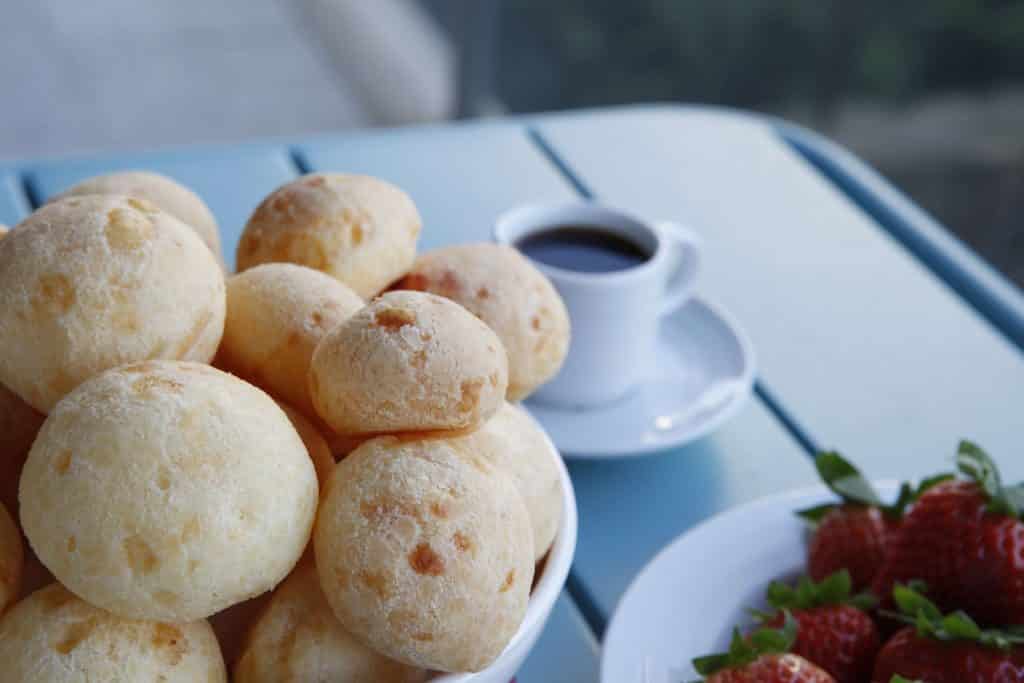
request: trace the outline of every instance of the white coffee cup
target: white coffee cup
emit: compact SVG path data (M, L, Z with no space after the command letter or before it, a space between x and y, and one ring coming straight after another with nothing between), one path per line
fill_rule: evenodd
M649 257L639 265L606 272L586 272L566 269L534 261L535 265L550 279L564 300L571 320L572 334L568 355L560 372L534 395L537 400L551 404L582 409L609 403L627 394L640 383L655 361L659 319L682 306L691 297L700 263L700 239L690 230L673 222L648 222L624 211L590 202L575 202L555 205L530 205L508 211L498 219L494 232L496 242L514 246L529 236L559 227L572 226L592 227L627 240Z

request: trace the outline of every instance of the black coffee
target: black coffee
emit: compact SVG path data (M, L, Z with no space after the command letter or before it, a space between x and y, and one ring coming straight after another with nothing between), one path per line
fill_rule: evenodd
M592 273L611 272L631 268L642 264L650 258L650 254L628 239L596 226L580 225L567 225L554 227L531 234L518 241L516 245L520 251L530 258L540 263L567 270Z

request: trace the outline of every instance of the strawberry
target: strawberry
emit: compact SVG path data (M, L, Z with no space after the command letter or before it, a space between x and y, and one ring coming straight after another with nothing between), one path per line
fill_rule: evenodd
M854 584L858 589L870 586L884 560L889 532L889 525L878 508L855 505L841 505L832 509L818 523L809 545L808 556L808 572L812 579L819 581L842 568L849 571Z
M782 629L761 628L745 639L736 628L728 653L705 656L693 660L693 666L705 679L706 683L835 683L835 679L823 669L801 657L787 652L795 640L798 626L796 620L787 612Z
M891 505L884 504L871 485L854 466L836 452L822 452L815 458L815 465L823 482L842 499L842 504L826 504L798 512L800 516L813 523L815 528L809 545L808 560L808 573L813 580L820 581L842 569L850 571L854 591L870 587L884 561L887 547L907 507L928 488L952 476L945 474L925 480L915 489L908 484L903 484L897 501Z
M767 590L768 603L778 611L773 615L754 613L767 627L781 627L786 615L791 614L798 624L796 638L789 651L804 658L825 670L835 678L838 683L860 683L870 676L874 660L881 644L878 630L873 620L864 610L873 606L876 600L869 594L851 595L851 578L849 571L841 570L817 584L806 577L800 580L795 588L780 582L773 582Z
M919 579L928 584L930 597L944 610L962 609L986 625L1024 624L1024 523L1020 518L1024 494L1020 487L1004 488L992 459L974 444L962 441L957 454L957 466L966 479L943 482L923 494L906 516L890 547L886 560L873 586L876 595L890 595L894 584Z
M1024 683L1024 629L1016 627L1005 630L983 630L965 613L960 611L944 616L936 605L912 588L899 584L894 589L894 598L902 613L903 621L913 624L897 632L879 652L872 679L876 683L892 683L899 677L907 677L930 683Z

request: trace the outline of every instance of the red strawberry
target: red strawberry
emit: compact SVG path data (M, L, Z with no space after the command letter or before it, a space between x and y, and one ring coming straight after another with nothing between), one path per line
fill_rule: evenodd
M793 616L786 614L783 629L760 629L745 639L737 629L734 633L729 652L695 659L693 665L697 672L704 676L707 683L835 683L835 679L824 670L797 655L786 653L796 638L797 623Z
M791 613L798 626L795 640L789 651L806 659L821 667L834 677L838 683L860 683L869 677L875 657L880 647L880 637L875 623L863 609L873 606L875 599L869 595L851 596L851 579L848 571L843 569L817 584L804 577L795 588L775 581L768 588L768 602L780 611L764 622L768 627L781 627L787 614Z
M738 668L727 669L711 675L706 679L707 683L835 683L835 679L821 668L796 655L790 654L767 654L750 663Z
M1024 624L1024 523L1020 518L1020 488L1003 488L995 465L981 449L967 442L961 442L957 458L959 470L972 479L942 483L923 494L908 514L892 543L884 565L874 584L875 594L889 596L894 584L919 579L928 586L930 596L943 609L961 609L988 625Z
M808 572L812 579L820 581L840 570L849 570L855 591L870 587L883 564L889 542L905 510L922 492L952 475L941 475L923 481L916 490L905 483L901 488L898 500L892 505L884 504L871 485L854 466L835 452L822 452L815 458L815 465L824 483L843 500L843 504L828 504L801 511L797 513L815 524L815 530L809 545Z
M818 524L810 542L808 554L808 572L811 578L818 581L842 569L849 570L854 586L859 589L870 586L885 558L889 525L878 508L847 504L838 506L827 512Z
M891 683L898 676L936 683L1024 683L1024 636L1019 628L1006 631L983 630L962 611L943 616L935 605L910 588L900 585L894 591L896 599L905 615L904 620L916 624L902 629L889 640L878 655L872 679L873 683Z

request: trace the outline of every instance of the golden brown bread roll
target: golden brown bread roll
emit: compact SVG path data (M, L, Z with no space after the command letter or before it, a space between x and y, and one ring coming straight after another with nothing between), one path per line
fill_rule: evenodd
M332 612L322 592L315 565L311 562L303 562L273 593L268 605L248 635L247 642L233 671L233 682L238 683L279 683L283 681L329 681L333 683L418 683L427 679L426 671L391 660L360 643L344 629Z
M248 629L260 614L270 597L270 593L264 593L256 597L231 606L211 616L209 620L215 632L226 662L230 668L238 656ZM316 428L300 413L286 404L278 402L279 407L283 410L303 442L315 469L320 490L324 490L327 481L332 473L335 462L327 443ZM312 544L309 543L303 556L312 559Z
M409 196L396 187L382 180L368 176L332 173L319 173L304 176L277 189L259 205L246 225L237 249L237 268L240 272L262 263L273 262L289 262L304 265L331 275L349 286L361 297L370 298L404 274L413 261L421 225L419 213Z
M63 399L48 416L25 463L19 494L24 531L37 555L60 582L89 602L124 617L191 622L273 588L293 568L308 542L318 500L316 473L300 437L276 403L259 389L209 366L185 362L155 361L120 367L92 378Z
M40 412L48 412L62 396L91 376L121 364L157 358L210 361L224 331L225 289L222 270L191 228L144 200L114 196L91 195L71 198L49 204L33 213L0 241L0 381Z
M504 345L509 357L508 400L522 400L558 372L567 354L570 340L570 324L567 310L561 298L548 279L515 249L502 245L482 243L441 248L419 256L409 272L394 288L426 291L446 297L462 305L493 329Z
M415 292L391 292L381 296L323 337L314 353L309 375L310 393L317 413L331 428L342 435L473 428L487 419L502 405L507 385L507 357L499 339L487 326L453 301L430 294Z
M473 452L485 458L512 478L523 498L530 516L535 546L535 559L540 560L552 545L561 519L562 505L562 492L559 468L555 459L560 457L536 422L521 407L505 403L501 409L478 430L464 437Z
M255 267L229 278L227 284L227 314L224 332L217 358L218 365L283 399L308 416L315 417L306 381L311 357L317 344L325 334L363 307L364 303L350 288L331 277L305 267L286 263L273 263Z
M456 439L380 437L366 442L337 465L323 497L314 535L314 550L322 588L333 611L347 630L382 654L411 665L443 671L479 671L493 662L514 635L525 613L534 570L532 533L525 505L511 480Z
M214 255L219 264L223 262L218 224L214 216L202 199L190 189L166 176L148 171L125 171L91 177L78 183L50 200L57 201L68 197L92 194L113 195L124 195L149 201L161 209L174 216L193 229Z
M0 659L3 663L3 680L7 683L78 683L89 681L108 683L138 683L145 681L172 683L227 683L226 671L213 631L205 621L180 624L125 619L99 609L78 598L59 584L51 584L21 601L0 620Z

